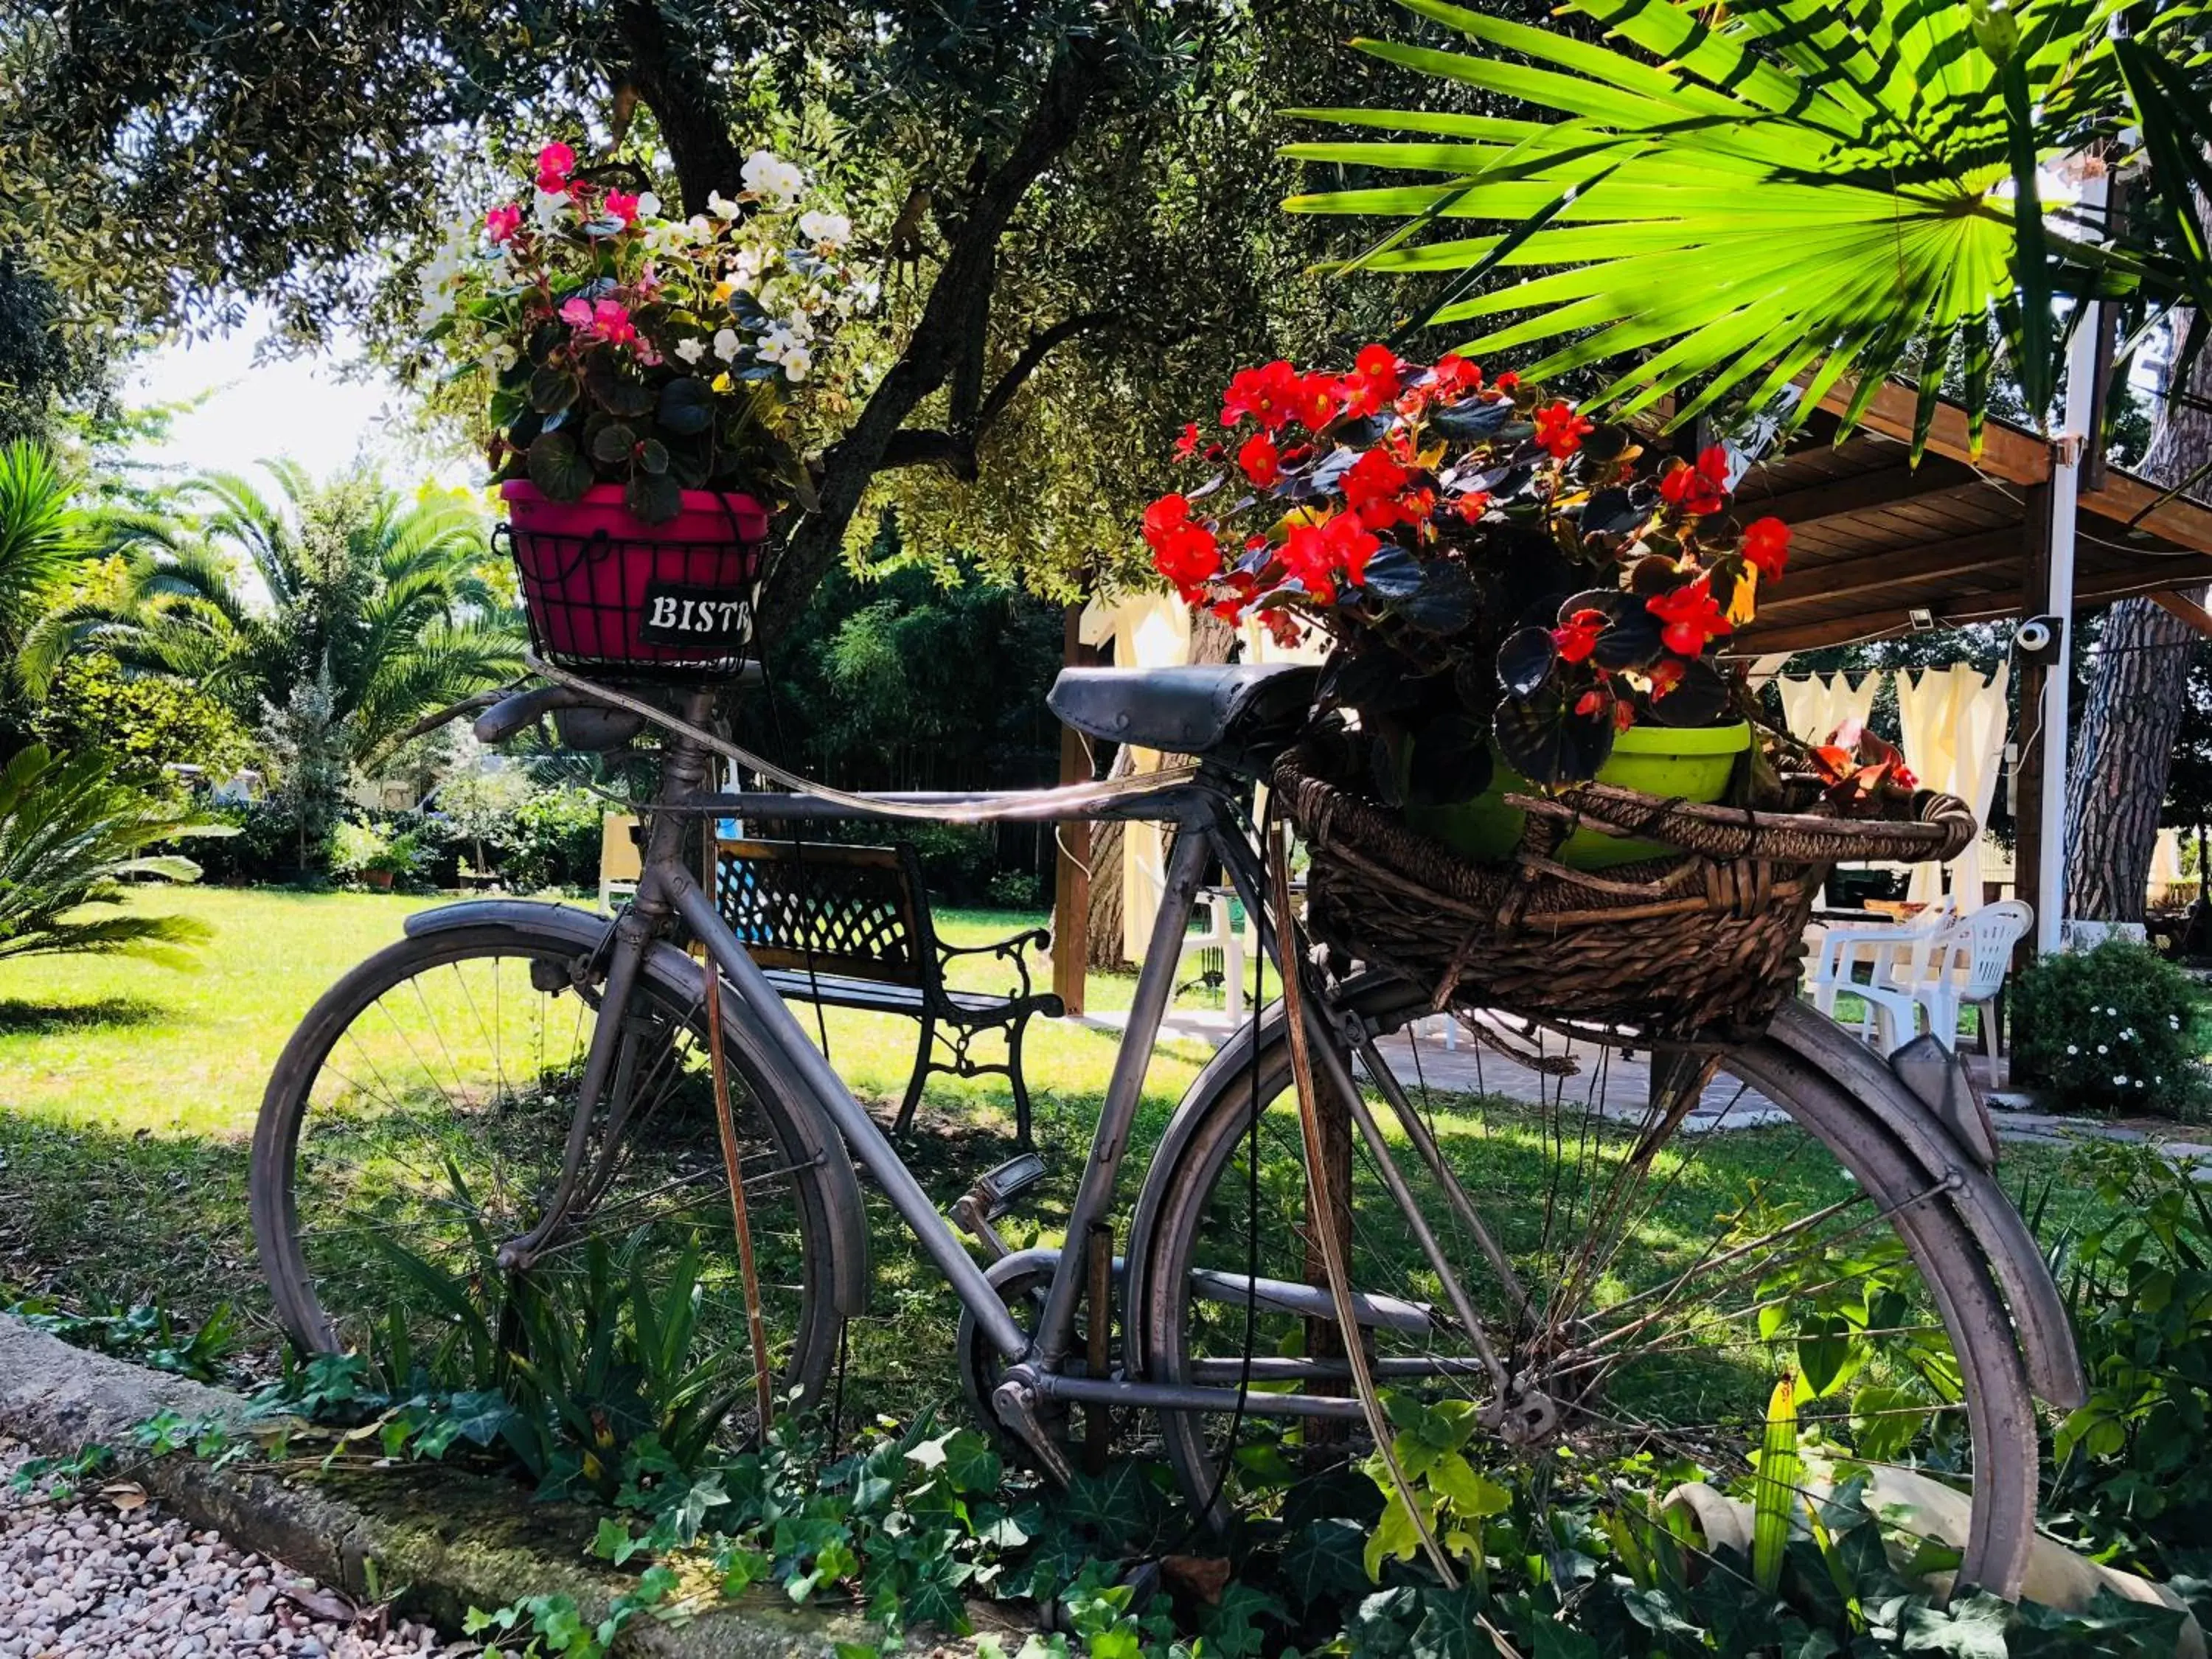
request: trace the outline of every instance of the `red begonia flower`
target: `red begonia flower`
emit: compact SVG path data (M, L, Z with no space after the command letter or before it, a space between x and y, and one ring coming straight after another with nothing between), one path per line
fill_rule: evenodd
M1562 625L1553 631L1553 637L1560 658L1569 664L1579 664L1590 657L1599 636L1612 620L1606 612L1592 608L1584 608L1573 612Z
M1754 521L1744 530L1741 547L1743 558L1769 580L1780 577L1785 568L1790 537L1790 527L1777 517L1768 515Z
M1583 435L1595 429L1595 424L1564 402L1556 402L1534 412L1535 442L1555 458L1562 460L1579 448Z
M1662 641L1667 649L1684 657L1697 657L1709 640L1731 634L1732 627L1711 592L1707 578L1701 577L1694 582L1646 600L1646 609L1662 621Z
M1264 432L1254 434L1240 448L1237 457L1238 465L1252 484L1261 489L1270 488L1280 481L1282 475L1280 453L1272 437Z

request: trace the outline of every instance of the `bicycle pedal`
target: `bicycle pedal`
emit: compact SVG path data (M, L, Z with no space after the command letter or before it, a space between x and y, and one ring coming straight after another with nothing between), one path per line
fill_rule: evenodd
M1047 1167L1039 1154L1024 1153L985 1173L951 1208L951 1217L996 1261L1010 1255L1010 1249L990 1224L1010 1212L1014 1199L1044 1176Z
M1008 1213L1018 1195L1043 1179L1048 1168L1041 1154L1027 1152L989 1170L979 1178L971 1191L985 1218L994 1220Z

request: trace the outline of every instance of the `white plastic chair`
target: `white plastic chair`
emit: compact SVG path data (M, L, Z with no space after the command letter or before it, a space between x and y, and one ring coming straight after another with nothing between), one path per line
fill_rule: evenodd
M1924 973L1929 951L1953 921L1954 901L1947 894L1907 923L1869 925L1839 924L1831 927L1820 944L1818 959L1804 982L1820 1012L1834 1017L1838 995L1848 991L1863 1000L1857 1035L1877 1042L1887 1054L1905 1040L1897 1033L1900 1010L1908 1036L1912 1022L1909 996L1901 1005L1895 1000L1899 987L1918 981ZM1856 979L1855 969L1863 960L1869 969L1867 980Z
M1887 1004L1893 1021L1901 1021L1909 1038L1917 1014L1924 1014L1928 1029L1948 1048L1955 1048L1960 1010L1968 1004L1977 1007L1985 1031L1994 1016L1994 1002L2009 969L2014 946L2033 924L2033 908L2022 901L2005 901L1958 917L1937 936L1916 975L1862 989L1862 994Z

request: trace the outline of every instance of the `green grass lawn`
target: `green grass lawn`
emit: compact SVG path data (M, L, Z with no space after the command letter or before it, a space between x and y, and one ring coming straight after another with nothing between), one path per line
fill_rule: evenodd
M131 902L197 916L214 931L196 969L183 972L130 959L56 958L0 966L0 1293L41 1293L81 1304L157 1299L190 1318L229 1301L241 1316L264 1360L276 1351L246 1212L246 1150L264 1083L300 1016L333 981L365 956L400 936L406 915L434 899L206 889L151 889ZM951 1396L956 1303L880 1200L874 1199L872 1304L852 1330L851 1367L857 1402L910 1411ZM1093 1130L1116 1038L1071 1023L1032 1025L1027 1068L1052 1177L1015 1225L1056 1239ZM942 1207L1008 1153L1013 1113L1006 1080L934 1079L908 1160ZM1711 1220L1774 1160L1778 1130L1708 1138L1636 1243L1655 1260L1685 1259L1711 1235ZM1546 1163L1541 1130L1474 1098L1439 1103L1438 1133L1493 1182L1528 1194ZM887 1112L906 1085L916 1031L911 1020L831 1011L826 1021L832 1059L859 1094ZM1172 1109L1206 1055L1198 1044L1169 1043L1153 1058L1124 1180L1124 1206ZM1036 918L953 911L939 916L945 937L963 945L998 939ZM2063 1160L2054 1150L2013 1147L2005 1155L2008 1188L2041 1191ZM1296 1152L1287 1133L1262 1169L1285 1203L1278 1238L1296 1231ZM1787 1197L1816 1205L1848 1194L1844 1176L1826 1163L1800 1173ZM974 988L1006 988L1006 964L969 959L957 976ZM1093 976L1093 1007L1127 1006L1128 979ZM2085 1201L2061 1188L2052 1213L2062 1222ZM1224 1238L1243 1224L1241 1206L1224 1223ZM1030 972L1042 983L1049 969L1040 957Z
M356 962L401 936L405 916L435 898L201 888L149 888L132 896L136 907L196 916L213 931L195 969L181 971L127 957L35 958L0 967L0 1286L88 1302L158 1297L191 1316L227 1299L266 1326L246 1206L246 1151L265 1082L285 1040L313 1000ZM936 1079L927 1098L915 1166L947 1205L984 1169L1007 1156L1014 1114L1005 1079ZM1072 1180L1087 1143L1115 1042L1111 1036L1060 1021L1032 1025L1027 1065L1042 1138ZM864 1099L889 1107L904 1090L918 1030L909 1019L830 1011L828 1033L836 1065ZM886 1322L903 1327L920 1297L942 1333L949 1305L934 1283L910 1282L920 1264L894 1248L879 1279ZM1146 1145L1206 1056L1195 1045L1170 1044L1156 1057L1147 1088ZM955 944L991 941L1041 921L1036 916L956 911L939 913L939 932ZM960 963L955 980L980 989L1011 981L1003 962ZM1094 975L1093 1006L1127 1005L1129 981ZM1049 980L1042 956L1030 964L1034 979Z

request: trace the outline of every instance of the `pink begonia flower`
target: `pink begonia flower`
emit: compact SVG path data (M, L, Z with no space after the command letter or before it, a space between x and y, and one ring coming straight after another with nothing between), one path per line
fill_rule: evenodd
M489 240L495 244L504 243L520 230L523 216L523 210L519 204L510 204L490 210L485 218L485 229Z
M562 320L579 329L591 327L593 322L592 309L590 302L579 296L570 298L561 307L559 314Z
M604 204L606 214L626 225L634 224L639 211L639 198L635 194L611 190L606 195Z
M552 197L568 194L570 176L575 163L574 151L567 144L556 141L544 146L538 154L536 186L540 192Z
M637 341L638 334L626 307L616 301L600 300L592 306L592 325L602 337L611 343L629 343Z

